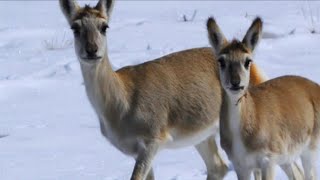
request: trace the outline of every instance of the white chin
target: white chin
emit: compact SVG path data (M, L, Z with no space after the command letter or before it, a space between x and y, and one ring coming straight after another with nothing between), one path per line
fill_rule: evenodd
M90 65L95 64L101 61L103 59L101 58L93 59L81 58L80 61L81 63Z
M229 90L230 93L236 95L242 93L243 90Z
M229 95L233 97L237 98L243 95L244 90L230 90L229 88L228 93Z

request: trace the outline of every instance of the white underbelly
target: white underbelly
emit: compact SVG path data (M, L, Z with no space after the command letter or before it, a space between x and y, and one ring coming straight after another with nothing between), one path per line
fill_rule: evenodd
M245 147L239 135L238 136L234 135L233 137L234 141L232 152L232 160L234 164L238 165L242 164L248 167L258 167L262 165L264 163L268 163L266 162L271 161L279 165L290 163L292 163L299 158L299 157L304 150L305 152L307 148L310 140L298 145L295 149L288 150L279 154L278 154L271 152L260 151L256 152L249 153Z
M218 130L218 125L218 121L215 121L216 123L213 125L207 127L207 128L194 133L191 133L187 135L180 133L176 130L174 129L170 131L168 136L168 141L164 144L163 148L181 148L183 147L196 145L203 141L209 137L216 134Z
M305 151L307 151L310 142L310 138L309 138L304 142L302 143L297 145L295 148L291 148L290 151L288 150L279 155L274 155L274 160L275 158L276 163L281 165L282 164L295 162L294 161L299 158L301 154Z

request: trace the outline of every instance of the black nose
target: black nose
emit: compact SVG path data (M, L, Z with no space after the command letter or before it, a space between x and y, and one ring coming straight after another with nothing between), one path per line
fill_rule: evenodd
M98 49L97 45L95 45L89 44L91 45L87 45L86 48L87 55L90 57L92 57L96 56L96 52L97 54Z
M231 82L230 82L233 87L239 87L240 83L240 78L234 78L236 79L232 79Z
M240 79L234 79L236 80L231 80L231 82L230 82L232 86L231 87L230 89L236 91L243 90L244 88L244 86L240 86Z

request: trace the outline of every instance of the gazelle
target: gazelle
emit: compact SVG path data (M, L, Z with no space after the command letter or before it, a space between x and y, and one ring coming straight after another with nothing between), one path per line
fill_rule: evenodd
M315 157L317 148L319 144L320 132L320 86L310 80L296 76L285 76L273 79L256 86L250 86L249 84L253 59L252 54L258 43L261 36L262 26L262 22L260 18L256 18L253 22L242 41L234 40L229 43L226 39L213 18L209 18L207 22L208 33L210 41L217 56L217 62L219 62L220 81L225 93L222 104L222 109L220 115L220 126L221 144L223 148L227 153L235 168L239 180L245 180L249 179L251 171L257 168L262 170L262 178L266 180L270 180L274 178L274 166L278 164L284 169L287 169L287 175L292 178L292 172L288 169L297 157L301 157L306 180L316 180L316 176Z
M60 6L74 33L76 54L80 63L88 98L98 117L102 134L120 151L135 158L136 162L131 179L133 180L154 179L151 163L157 152L162 149L189 146L195 146L207 166L207 179L222 179L227 171L227 166L218 153L217 146L214 137L219 126L219 115L222 97L222 91L218 75L218 66L213 57L211 48L200 48L187 50L171 54L149 62L134 66L125 67L115 72L112 70L107 53L106 44L106 37L108 25L114 2L113 0L100 0L95 7L86 6L81 8L74 0L60 0ZM253 63L250 83L253 85L261 83L266 79Z

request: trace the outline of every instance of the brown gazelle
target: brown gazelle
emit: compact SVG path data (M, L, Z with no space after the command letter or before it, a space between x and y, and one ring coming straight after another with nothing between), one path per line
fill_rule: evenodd
M262 179L269 180L274 179L274 169L275 165L279 165L284 169L288 169L297 157L301 157L302 163L306 180L316 180L315 154L319 143L320 133L320 86L310 80L296 76L285 76L273 79L256 86L249 86L250 76L253 59L252 54L261 36L262 26L262 22L260 18L256 18L242 41L234 40L228 43L213 18L209 18L207 24L208 32L211 43L217 55L217 61L220 65L219 68L221 84L224 90L224 95L220 117L220 126L221 144L227 153L235 168L239 180L248 180L253 169L262 169ZM292 172L287 171L288 176L293 179Z
M60 0L60 6L74 32L76 54L80 63L88 98L98 117L102 134L120 151L135 158L136 162L131 179L133 180L154 179L151 164L154 157L160 149L188 146L194 145L205 162L208 174L207 179L222 179L227 171L227 166L219 155L214 136L218 130L219 116L222 94L218 73L218 66L213 57L211 48L202 48L192 49L168 55L153 61L134 66L125 67L115 72L112 69L107 55L106 42L106 34L114 0L100 0L95 7L86 6L81 8L74 0ZM251 84L257 84L265 80L254 64L251 69L252 73Z

